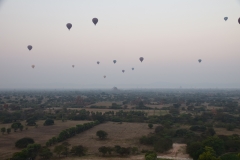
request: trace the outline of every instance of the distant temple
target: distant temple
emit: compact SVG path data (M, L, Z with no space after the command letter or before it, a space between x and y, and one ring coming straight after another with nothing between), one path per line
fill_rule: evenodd
M117 87L113 87L112 90L117 91L118 91L118 88Z

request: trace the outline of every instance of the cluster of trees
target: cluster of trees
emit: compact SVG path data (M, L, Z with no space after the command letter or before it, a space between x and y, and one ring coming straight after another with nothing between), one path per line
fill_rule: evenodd
M14 153L11 159L12 160L24 160L29 159L34 160L37 156L38 155L43 159L45 160L50 158L54 155L53 154L50 150L49 148L45 147L43 147L39 144L33 143L35 144L28 144L27 147L22 150L22 151Z
M16 122L12 124L11 127L12 128L14 129L14 133L15 132L19 129L21 131L22 131L24 127L20 122Z
M81 133L101 123L98 121L93 121L95 122L83 123L85 124L76 125L76 127L72 127L64 130L60 132L58 136L57 137L53 137L46 142L46 146L50 146L56 144L56 143L65 141L65 140L74 136L77 134Z
M226 157L226 155L224 154L231 152L236 153L240 152L240 136L235 134L234 135L228 136L218 135L220 136L210 136L206 138L199 141L192 141L187 144L187 153L195 160L199 159L203 160L204 159L200 157L203 157L209 154L216 158L222 159L221 156Z
M15 142L15 147L20 148L24 148L28 146L29 144L33 144L34 142L35 141L31 138L25 137L26 138L22 138Z
M163 126L157 126L155 129L155 134L152 134L147 136L143 136L140 138L140 142L141 144L153 146L155 151L158 152L162 152L167 151L172 148L173 142L166 130L165 131Z
M54 153L55 153L60 157L62 155L66 156L66 158L69 154L79 156L79 157L82 156L86 155L87 151L87 148L82 146L83 145L73 146L70 151L70 147L69 149L70 145L68 142L64 142L60 145L58 145L54 147Z
M138 148L136 147L122 147L118 145L113 146L115 147L103 146L98 149L100 153L102 153L103 156L107 155L105 154L112 155L112 151L113 152L122 156L132 154L136 154L138 152Z
M1 130L1 131L3 135L6 131L8 135L11 131L11 128L2 127Z

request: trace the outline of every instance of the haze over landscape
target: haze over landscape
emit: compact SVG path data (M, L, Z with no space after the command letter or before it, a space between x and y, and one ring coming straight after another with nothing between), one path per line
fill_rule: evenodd
M240 56L240 26L237 21L240 15L240 8L239 1L214 0L208 1L177 0L165 1L153 0L149 1L141 0L136 1L116 0L97 0L85 1L73 0L69 1L63 0L43 0L39 1L25 0L18 1L10 0L1 3L0 12L0 22L1 26L0 33L0 72L1 76L0 89L37 88L63 88L67 89L96 88L111 88L115 86L122 88L177 88L181 87L186 88L240 88L239 62ZM66 23L72 23L73 27L70 31L66 28ZM95 16L99 20L96 26L91 21ZM28 44L34 46L30 52L27 48ZM142 63L138 60L141 56L145 58ZM198 59L202 59L202 63L198 63ZM99 66L95 63L100 60ZM224 21L226 15L229 19ZM115 58L117 63L113 64ZM130 69L134 67L134 72ZM30 67L34 64L35 68ZM125 73L120 72L124 69Z
M240 160L240 62L240 0L104 0L0 0L0 154L0 160L143 160Z

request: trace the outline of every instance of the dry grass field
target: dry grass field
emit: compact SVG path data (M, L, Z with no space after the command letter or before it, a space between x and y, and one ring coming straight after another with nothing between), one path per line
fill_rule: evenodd
M228 135L238 134L239 136L240 132L240 129L234 129L233 131L229 131L225 128L214 128L215 131L217 135L225 135L230 136Z
M119 105L122 105L122 102L121 101L117 102L103 101L101 102L99 102L86 106L88 108L91 106L106 106L107 107L112 106L112 103L115 103Z
M19 139L25 137L29 137L34 139L36 143L38 143L44 145L48 140L54 136L57 136L62 130L78 125L76 124L81 124L89 122L90 121L69 121L65 122L59 121L55 121L55 125L51 126L43 126L44 121L37 121L38 127L39 128L32 127L28 127L28 130L25 130L25 128L22 132L18 130L17 132L14 132L13 129L9 135L5 133L4 135L0 134L0 160L5 159L11 157L13 153L22 150L20 149L15 148L15 142ZM0 128L5 127L11 127L11 125L9 124L0 124ZM22 122L23 125L25 125L25 122Z
M98 151L98 148L102 146L112 146L119 145L123 147L138 147L139 152L143 149L152 149L140 144L139 142L139 138L144 135L146 135L152 132L154 132L154 129L149 129L147 124L145 123L125 123L125 122L121 124L112 122L106 122L108 123L101 124L90 129L67 140L71 145L72 146L78 145L82 145L88 148L88 154L101 155ZM99 140L95 133L99 130L103 130L107 132L108 136L106 140Z

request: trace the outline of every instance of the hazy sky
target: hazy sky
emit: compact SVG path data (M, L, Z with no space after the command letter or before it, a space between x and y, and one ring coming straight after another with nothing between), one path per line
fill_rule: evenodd
M0 88L102 88L106 87L110 88L114 86L121 88L168 87L240 87L240 25L238 21L240 14L240 2L235 0L117 0L8 0L1 3L0 10ZM91 22L94 17L98 17L99 21L96 26ZM66 27L66 23L72 23L73 27L69 32ZM26 45L32 45L33 49L29 52ZM138 60L141 56L145 57L143 63ZM202 58L202 64L198 63L198 58ZM223 21L225 16L229 17L228 21ZM33 63L36 67L34 69L30 68ZM115 58L118 63L113 64ZM100 65L95 64L100 60ZM130 69L134 67L134 72ZM106 75L106 80L102 77ZM74 64L75 68L70 67ZM120 72L124 69L125 73Z

